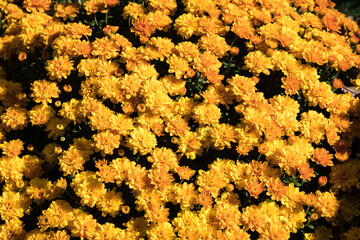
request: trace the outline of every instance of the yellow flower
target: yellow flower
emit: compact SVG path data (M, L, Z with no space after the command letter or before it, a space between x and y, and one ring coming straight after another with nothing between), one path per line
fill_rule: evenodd
M107 5L105 0L90 0L85 2L84 2L83 6L86 11L86 14L89 15L90 15L97 12L105 13Z
M327 123L327 120L322 113L319 113L315 111L311 110L310 111L302 113L301 115L301 119L300 124L301 122L300 130L303 136L311 142L318 143L325 138L325 131Z
M9 220L15 218L22 218L24 215L24 213L28 213L30 209L31 201L28 197L25 196L25 194L19 192L5 191L4 191L0 197L0 215L2 220Z
M194 120L200 124L201 125L212 125L218 123L220 118L221 118L221 112L220 108L213 104L200 104L196 106L193 111L194 114L193 115Z
M184 135L180 136L179 141L179 145L177 153L178 152L184 154L189 158L193 160L196 158L196 155L201 156L203 151L202 146L201 140L199 134L196 132L187 131Z
M60 36L55 39L52 43L51 46L53 50L54 55L59 56L73 56L74 54L73 50L74 46L73 45L77 42L71 37L66 35L64 36Z
M1 117L3 127L5 127L6 131L22 129L27 126L28 122L28 111L24 108L18 107L14 106L16 107L10 107L6 109L5 113L2 114Z
M79 4L75 3L76 4L70 3L59 3L54 6L55 13L55 17L57 17L61 18L65 21L68 17L75 18L79 12Z
M23 173L26 178L32 179L36 177L40 177L41 176L43 172L42 169L42 165L45 161L34 155L24 155L22 158L24 162L24 169Z
M30 121L32 124L33 125L41 125L45 124L52 118L54 118L56 113L54 109L50 106L46 104L37 104L39 105L35 105L28 113L29 115Z
M24 143L19 139L14 139L16 140L10 140L9 142L5 141L0 144L0 148L3 152L1 153L3 154L10 157L15 157L19 156L22 150L24 150L24 146L23 148Z
M168 169L173 171L174 170L179 166L177 156L172 150L168 148L163 147L161 148L155 148L155 149L151 151L151 155L146 159L151 163L157 168L163 168Z
M43 79L44 80L40 80L34 81L31 85L30 90L34 91L29 96L33 98L34 102L38 103L42 102L43 103L52 103L52 98L58 98L61 91L60 91L55 82L50 82Z
M124 204L124 200L122 198L122 192L116 192L115 188L111 189L113 190L108 190L105 194L100 197L96 203L96 207L102 212L102 216L105 217L108 213L111 217L115 218L118 215L121 210L122 205Z
M96 234L98 230L98 224L91 214L84 212L79 209L74 209L73 212L73 221L69 224L68 228L71 232L71 236L74 237L79 237L82 239L93 239Z
M85 205L90 207L94 207L97 202L106 194L106 191L105 184L101 182L99 178L97 177L95 172L89 171L83 171L83 172L76 174L72 181L70 185L73 189L76 195L81 198L81 201L80 201L83 206Z
M52 0L25 0L23 3L23 7L29 12L35 12L39 11L42 12L46 11L50 9L51 1Z
M236 134L235 130L233 126L229 124L215 124L213 128L212 127L210 131L211 133L211 139L213 143L213 147L218 150L222 150L226 147L230 149L231 149L231 143L236 141Z
M76 70L73 66L73 62L75 61L71 61L67 55L64 56L55 56L53 60L49 60L47 61L48 65L49 66L45 67L48 72L47 74L51 80L55 80L55 79L60 82L63 78L66 79L70 74L72 70Z
M59 156L58 162L60 166L60 171L62 171L64 175L65 176L70 175L74 175L80 171L84 169L83 165L86 161L86 155L75 147L71 146L68 150L64 151L60 157Z
M107 37L103 37L105 38L98 38L94 41L92 43L92 55L95 56L99 56L99 58L104 60L107 59L116 58L119 54L119 47L112 41Z
M70 121L72 121L76 126L76 123L79 123L84 120L84 116L83 118L80 114L80 109L81 104L80 100L78 100L74 98L72 98L69 102L65 102L62 104L62 108L58 111L58 115L63 117L65 120Z
M168 58L166 62L169 64L169 73L174 73L176 78L179 79L181 79L184 74L185 74L189 67L189 63L186 59L173 54Z
M316 210L317 211L320 213L321 217L325 217L330 218L334 217L337 212L339 209L339 202L337 199L337 198L334 193L330 192L321 192L318 190L317 192L316 190L317 201L315 206L314 207Z
M164 222L157 225L152 225L148 231L147 229L147 236L149 239L150 240L158 240L165 239L174 240L176 236L174 232L174 230L170 222Z
M110 130L107 130L93 135L92 137L94 140L94 146L97 148L94 150L99 151L101 151L101 155L104 156L107 154L112 155L114 149L119 148L120 145L121 135L117 134L113 134Z
M248 70L253 73L257 76L261 73L268 75L270 74L270 73L269 69L273 69L273 65L270 59L265 54L260 51L255 51L247 54L244 58L244 62L245 64L243 68Z
M141 155L145 155L149 153L150 153L150 151L156 147L157 143L156 135L148 130L142 127L137 127L131 132L129 137L127 141L127 145L133 152L135 155L138 151Z
M110 239L127 239L126 235L126 231L118 227L115 227L115 224L107 222L106 222L98 227L101 229L97 229L95 238L94 238L95 240Z
M223 57L226 53L226 52L230 50L230 46L226 43L225 38L215 35L205 34L207 35L203 35L198 41L198 46L202 49L206 51L209 51L216 55L219 58L223 58Z
M200 19L193 14L191 13L185 13L180 16L175 20L174 29L177 30L177 34L182 36L183 38L188 39L194 34L198 35L198 19Z
M181 95L185 95L186 91L187 91L185 87L186 81L181 79L176 78L176 76L172 75L167 75L160 79L160 80L163 84L165 88L171 96Z
M42 178L35 178L30 180L30 184L26 189L26 194L29 195L30 199L32 199L36 201L50 200L52 199L51 189L52 187L52 183L46 179Z

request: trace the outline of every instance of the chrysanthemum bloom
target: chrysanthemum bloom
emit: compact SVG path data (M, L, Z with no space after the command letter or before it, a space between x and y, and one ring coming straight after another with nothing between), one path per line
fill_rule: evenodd
M95 148L96 146L96 151L101 151L101 153L104 157L107 154L113 155L113 150L119 147L121 138L121 135L117 134L113 134L110 130L107 130L93 135L94 143Z
M190 13L184 13L175 20L174 29L177 30L177 34L182 36L183 38L188 39L194 34L198 34L198 17Z
M295 77L291 76L287 76L289 77L283 77L281 80L283 84L280 86L285 89L285 93L291 95L297 94L300 89L301 85L299 84L301 84L300 80Z
M91 44L89 41L83 40L75 40L73 43L71 51L76 56L82 56L85 58L86 58L90 57L92 50Z
M337 88L341 88L345 85L344 84L341 80L342 79L336 78L335 78L332 85L334 86L332 87L339 89Z
M28 125L28 112L25 108L17 107L10 107L6 109L6 110L1 116L2 124L4 128L8 131L12 130L16 130L20 129L21 130Z
M340 188L342 191L346 191L350 192L352 187L356 186L358 184L359 178L359 165L357 164L357 160L348 160L347 162L333 166L332 166L331 170L329 183L332 184L332 189L337 192Z
M155 148L155 149L151 151L151 155L146 159L154 166L158 168L165 168L170 170L173 171L179 167L178 162L177 155L170 149L163 147L161 148Z
M167 59L167 63L170 65L169 69L169 73L174 73L176 78L179 79L181 79L184 74L185 74L189 67L189 63L186 59L173 54Z
M334 165L332 161L333 157L333 154L330 154L326 149L322 148L315 148L314 150L313 159L316 163L325 167L328 166L332 166Z
M46 103L52 103L52 98L58 98L61 91L60 91L55 82L46 81L44 78L43 80L39 80L35 81L31 84L30 90L32 90L32 92L30 95L36 103L41 103L39 102Z
M189 131L182 136L180 136L178 145L179 143L178 152L179 152L186 155L189 158L193 160L196 158L196 155L201 156L203 151L202 146L201 139L198 133Z
M59 158L60 171L64 172L64 176L70 175L74 175L79 172L79 171L84 170L83 164L86 162L86 158L85 154L76 148L74 147L70 147L69 149L62 153L62 154Z
M327 217L329 218L334 217L337 212L339 208L339 200L337 200L337 198L334 193L330 192L324 192L316 191L316 195L318 199L317 202L317 203L314 207L317 212L319 212L321 217Z
M61 229L66 227L70 224L73 217L73 210L69 203L63 200L54 200L56 201L52 201L50 205L47 209L42 211L42 216L41 214L38 218L39 222L38 223L40 230L45 231L49 228L57 228Z
M22 150L24 150L23 144L25 144L19 139L15 139L13 140L8 141L10 142L5 141L0 144L0 149L2 150L2 154L3 154L10 157L15 157L19 156Z
M41 176L43 172L42 169L42 165L45 161L34 155L26 155L22 157L22 158L24 162L24 169L23 173L25 177L30 179Z
M78 100L74 98L72 98L69 102L65 102L62 104L62 108L59 110L57 115L61 116L62 117L66 120L75 123L73 124L79 123L85 119L80 113L80 109L81 104L80 100Z
M105 0L88 0L90 1L86 1L83 5L87 15L90 15L94 13L99 12L105 13L107 11L106 9L107 5Z
M27 11L32 12L40 11L42 12L46 11L50 9L51 1L52 0L25 0L23 3L23 7L26 8Z
M198 46L202 49L206 51L209 51L215 54L218 58L222 58L226 53L226 52L230 50L230 46L226 43L225 38L221 37L217 35L213 35L205 34L207 35L203 35L198 41Z
M146 232L149 239L167 239L171 240L175 239L176 236L173 228L170 222L165 222L158 225L152 225L148 231Z
M103 37L105 38L99 38L92 42L92 55L95 56L99 56L100 59L108 59L117 57L119 55L118 51L120 50L118 46L112 41L107 37Z
M52 43L51 46L53 50L53 54L56 56L66 56L72 57L74 54L73 49L74 47L73 46L76 41L75 39L67 35L63 36L64 35L57 37L56 38ZM50 57L48 56L46 59L47 59Z
M52 118L54 118L56 113L54 109L50 106L46 104L40 104L36 105L28 112L30 121L32 124L33 125L41 125L45 124Z
M82 173L76 174L72 181L71 186L73 189L76 195L81 198L81 204L84 205L91 207L94 207L97 202L100 198L106 194L106 191L105 184L101 182L99 178L97 177L95 172L89 171L83 171Z
M95 219L94 220L92 215L79 209L74 209L73 214L73 219L67 228L71 231L71 236L74 237L79 237L82 239L91 239L95 237L98 230L98 224L96 220Z
M268 179L267 179L265 184L267 189L266 195L270 196L272 200L274 200L278 201L285 195L286 191L285 185L279 178L271 177Z
M226 147L230 149L231 147L231 143L236 141L236 133L233 126L229 124L215 124L213 128L210 131L210 135L213 147L218 150L222 150Z
M108 214L114 218L118 215L122 208L123 203L124 205L124 201L122 198L122 192L117 192L114 187L111 191L108 189L106 193L99 198L96 204L96 207L102 212L102 216L104 216L104 217Z
M141 43L145 43L149 38L153 33L154 35L156 28L155 30L154 22L146 15L144 15L144 16L137 19L133 19L132 22L133 25L130 30L132 31L130 32L134 32L135 35L140 37L140 41Z
M95 239L114 239L118 238L121 239L125 239L129 237L130 235L131 234L126 235L127 230L126 232L125 230L118 227L115 227L115 224L107 222L103 223L105 224L99 224L99 225L96 231L94 240Z
M194 111L193 117L197 123L198 122L201 125L212 125L218 123L218 122L221 117L221 113L220 108L213 104L200 104L195 107L193 111Z
M9 191L4 191L0 197L0 213L1 219L6 221L11 219L14 218L22 218L24 215L24 213L29 213L31 201L31 199L27 198L24 193Z
M156 135L142 127L137 127L139 128L136 128L131 132L127 142L128 147L136 154L139 151L141 155L145 155L151 151L152 149L156 147L157 143Z
M60 82L63 78L66 79L70 74L72 70L75 70L73 63L75 61L71 61L68 56L64 55L66 56L57 56L52 60L48 60L48 65L49 66L45 67L48 72L48 74L47 74L51 80L55 80L55 79Z
M57 17L61 18L65 21L68 17L75 18L79 12L79 5L78 3L72 4L74 3L59 3L54 6L55 13L55 17Z
M260 51L254 51L245 56L244 61L245 64L243 68L248 70L253 73L257 76L261 73L268 75L270 74L270 70L274 67L270 59L266 57L267 56Z

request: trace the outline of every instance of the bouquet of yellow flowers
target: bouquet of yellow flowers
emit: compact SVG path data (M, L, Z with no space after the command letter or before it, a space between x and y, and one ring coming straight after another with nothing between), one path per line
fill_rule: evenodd
M360 30L358 24L335 9L335 4L328 0L115 0L0 0L0 239L53 239L57 240L76 239L112 240L131 239L240 239L280 240L291 239L321 240L334 239L359 239L360 201L360 100L358 96L360 85Z

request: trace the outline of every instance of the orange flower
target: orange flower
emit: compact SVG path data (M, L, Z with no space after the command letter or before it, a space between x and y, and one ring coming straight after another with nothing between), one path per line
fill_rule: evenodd
M271 199L277 201L278 201L285 196L287 189L285 188L285 184L278 178L277 178L272 177L267 180L266 181L267 192L266 195L271 196Z
M265 54L260 51L253 51L249 53L244 57L244 65L243 69L247 70L247 69L251 72L256 76L257 76L261 73L266 74L264 75L269 75L270 73L269 68L270 70L274 67L270 59Z
M285 93L290 95L297 94L298 90L300 90L300 84L301 84L299 79L295 77L291 76L287 76L289 77L283 77L281 80L283 84L283 85L280 86L285 89Z
M148 41L150 36L155 33L155 27L153 24L153 23L148 17L144 16L137 19L133 19L132 22L133 25L130 30L135 33L135 35L140 37L140 42L142 43L146 43L144 42Z
M18 58L21 62L27 59L27 53L25 52L20 52L18 56Z
M300 178L305 179L303 180L311 181L311 178L314 177L315 177L314 169L310 167L308 163L302 163L298 168L298 170L300 174Z
M213 199L211 195L210 195L208 191L203 191L199 193L196 199L198 204L202 205L205 209L211 207L213 203Z
M329 153L330 152L323 148L315 148L314 150L313 159L316 163L321 165L325 167L328 166L332 166L334 165L332 161L333 155Z
M341 88L345 85L344 84L340 79L336 78L335 78L332 85L333 85L334 88L339 89L337 88Z
M245 143L239 142L236 148L237 153L241 154L239 155L244 155L244 156L248 155L248 153L252 150L250 146L249 145Z
M179 175L180 179L185 180L190 180L190 178L194 175L196 171L194 170L193 170L187 166L180 166L176 169L176 173Z
M249 180L248 180L246 185L245 186L245 190L247 190L250 194L253 197L257 199L260 193L261 193L266 190L265 185L264 183L260 181L255 177L254 177Z

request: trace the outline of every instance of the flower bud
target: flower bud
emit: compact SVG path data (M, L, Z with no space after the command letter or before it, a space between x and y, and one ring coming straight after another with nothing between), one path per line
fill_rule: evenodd
M320 176L318 180L319 185L321 186L325 186L327 183L327 177L325 176Z
M232 48L231 46L230 53L232 56L235 56L239 54L239 48L235 46L233 46Z
M316 221L318 218L318 214L314 213L313 212L310 216L310 218L312 221Z

